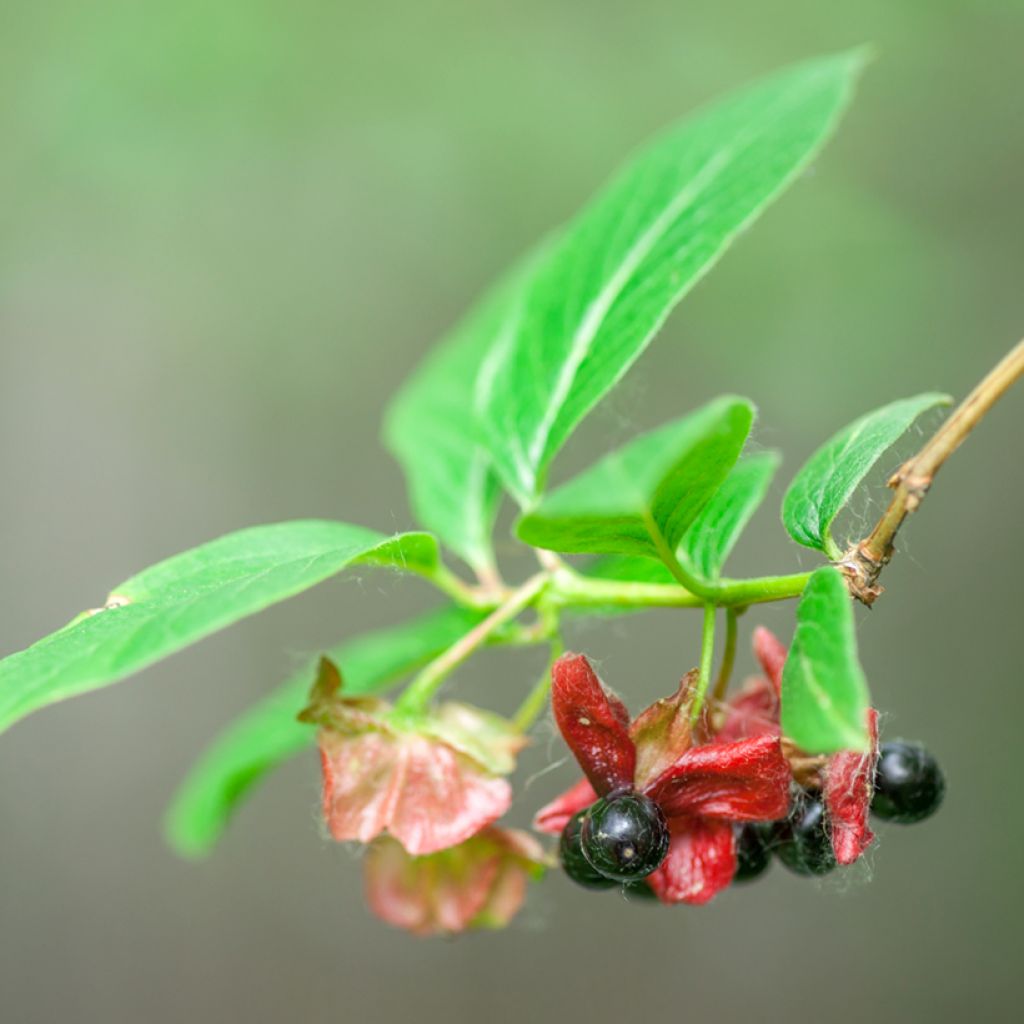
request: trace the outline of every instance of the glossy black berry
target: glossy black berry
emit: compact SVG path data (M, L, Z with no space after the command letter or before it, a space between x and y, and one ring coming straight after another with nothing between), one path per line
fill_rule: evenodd
M626 882L644 878L660 866L668 852L670 837L666 821L659 807L646 796L636 793L626 793L600 799L587 810L582 823L582 847L584 854L594 868L606 877Z
M563 830L559 845L559 859L566 874L572 881L586 888L597 889L606 889L618 886L618 882L603 875L594 869L583 853L581 843L582 820L586 814L585 810L579 812L572 817Z
M787 868L801 875L823 875L832 870L836 865L823 802L817 794L803 793L795 801L788 818L775 824L772 829L771 840L772 851Z
M904 741L895 741L881 744L874 782L875 788L871 806L872 812L881 818L904 824L918 822L932 815L941 804L945 790L944 778L934 757L922 746Z
M758 824L747 824L737 829L735 839L737 867L733 882L744 882L753 880L765 872L770 864L771 851L769 847L771 827Z

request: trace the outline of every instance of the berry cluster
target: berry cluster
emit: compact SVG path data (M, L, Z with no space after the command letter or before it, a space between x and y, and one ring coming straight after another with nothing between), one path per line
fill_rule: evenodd
M629 792L601 799L573 815L561 833L558 856L567 876L581 886L593 889L612 888L626 882L627 891L648 894L651 890L641 881L661 866L669 849L670 833L658 804L641 794ZM736 869L732 882L739 883L756 879L768 869L773 854L788 869L800 875L815 876L825 875L837 866L825 803L819 791L799 789L787 817L777 822L750 822L735 828ZM894 741L881 745L875 773L871 810L876 817L903 824L917 823L932 815L942 803L945 781L934 757L922 746L904 741Z
M742 827L737 834L737 870L734 881L752 880L767 871L772 853L789 870L802 875L825 875L837 866L825 803L818 791L800 790L787 818L779 822L750 824ZM931 816L941 804L945 789L944 778L935 758L921 745L900 740L881 744L873 782L871 813L881 819L903 824L917 823Z
M794 873L815 876L855 863L874 841L868 815L905 824L922 820L939 808L944 792L943 777L933 757L923 747L899 740L878 746L876 711L868 709L869 749L810 756L781 734L781 674L788 652L766 629L754 634L754 651L765 675L752 679L733 699L702 709L693 703L694 673L683 680L676 695L657 701L634 719L581 655L566 655L552 667L552 705L557 725L584 772L581 781L539 811L534 826L559 837L559 859L569 879L591 890L621 887L629 894L656 896L662 903L705 903L733 883L754 879L768 869L773 856Z

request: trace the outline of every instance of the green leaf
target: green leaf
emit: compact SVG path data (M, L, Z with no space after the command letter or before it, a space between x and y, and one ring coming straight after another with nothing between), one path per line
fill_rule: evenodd
M536 547L565 552L591 552L601 554L639 554L654 558L671 557L691 522L715 494L735 462L754 421L754 407L743 398L727 397L717 399L694 413L636 438L544 497L535 509L520 518L515 531L521 540Z
M681 559L706 580L717 580L725 562L746 526L763 500L781 460L777 452L766 451L747 456L739 460L722 485L684 535L679 554Z
M858 485L879 459L914 422L921 414L937 406L948 405L952 398L941 393L927 393L897 401L861 417L837 433L815 452L796 475L783 499L782 520L791 537L800 544L823 551L831 558L838 558L841 553L829 534L831 525Z
M849 98L864 55L858 50L793 66L684 120L647 146L571 224L538 267L530 285L518 328L494 354L487 372L480 380L477 403L486 440L503 483L527 507L541 488L547 465L580 421L617 382L642 353L673 307L715 262L729 244L810 161L831 132Z
M867 723L869 700L867 683L858 660L851 600L842 573L830 566L823 566L812 575L798 605L796 633L782 674L782 733L810 755L829 754L842 750L868 751L870 744Z
M352 564L390 565L428 574L437 566L437 544L429 534L384 535L362 527L339 522L308 520L260 526L232 533L154 565L113 589L105 607L79 616L68 625L26 649L0 661L0 732L38 708L112 683L224 627L317 584Z
M317 667L313 661L232 723L218 736L192 769L176 795L164 822L168 841L182 856L199 856L209 851L221 836L240 801L264 775L286 759L310 747L316 740L316 727L296 720L296 715L306 704ZM376 693L402 676L418 668L452 644L482 618L484 613L450 607L339 645L326 654L342 671L345 695L356 696Z
M677 551L677 558L706 581L713 582L718 579L725 561L757 508L761 504L781 459L776 452L767 451L742 457L735 465L722 485L687 530ZM664 564L645 557L612 555L598 560L587 569L587 575L626 582L661 583L674 583L674 577Z
M584 575L604 580L620 582L651 583L674 584L678 582L663 562L655 561L648 557L624 555L610 555L596 559L584 569Z
M752 423L754 411L749 401L729 396L715 400L694 413L641 436L628 445L609 454L586 471L544 497L535 509L518 520L517 536L533 546L564 552L637 554L664 559L675 551L684 533L724 481L739 455Z
M525 282L538 256L533 253L484 298L438 349L433 352L400 391L389 408L385 423L385 441L404 469L410 486L412 506L418 519L473 568L489 570L494 564L491 536L500 497L500 485L485 448L479 442L479 430L473 406L473 395L486 355L519 327Z

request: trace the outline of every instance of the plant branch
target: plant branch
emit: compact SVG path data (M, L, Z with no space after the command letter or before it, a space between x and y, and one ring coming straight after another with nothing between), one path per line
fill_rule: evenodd
M643 583L586 577L566 567L553 575L548 600L559 607L572 608L598 608L703 607L707 602L685 588L671 583ZM750 605L800 597L810 576L809 572L789 575L761 577L743 580L722 579L715 584L713 603L720 606L741 608Z
M894 493L889 505L868 537L855 544L842 556L838 566L846 575L851 594L870 607L883 590L878 585L879 574L893 556L895 538L905 519L919 507L940 468L1005 392L1024 374L1024 341L1020 341L982 380L918 453L902 465L888 482Z
M442 563L439 563L423 576L443 593L450 597L457 603L466 607L477 608L493 607L499 603L505 586L496 578L478 586L469 585Z
M538 573L512 592L502 604L421 671L409 685L396 703L396 711L416 714L423 710L436 691L448 676L486 642L493 632L501 626L515 618L526 608L531 605L549 584L548 573Z

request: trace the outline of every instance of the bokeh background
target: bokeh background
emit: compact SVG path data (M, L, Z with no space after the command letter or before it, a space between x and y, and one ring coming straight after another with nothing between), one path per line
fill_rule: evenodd
M1024 5L1007 0L807 2L419 2L3 0L0 39L0 654L19 649L102 598L117 581L163 556L240 526L292 517L333 516L388 530L411 525L400 472L375 439L388 395L487 282L543 232L572 213L633 146L696 103L791 60L870 41L878 53L837 141L689 298L621 389L590 419L555 467L556 480L637 428L653 425L726 389L751 395L761 407L758 441L787 453L778 487L732 561L735 575L814 564L785 539L774 510L787 477L828 433L870 407L929 388L963 394L1021 333ZM13 1022L420 1021L631 1019L902 1021L1007 1020L1018 1005L1021 912L1020 666L1023 391L1003 403L946 469L884 578L889 592L858 625L863 657L889 734L926 739L948 772L949 798L941 815L916 829L883 828L869 868L818 885L780 871L703 909L665 911L579 891L552 875L507 933L425 943L386 929L363 911L357 857L323 839L316 818L318 772L312 754L281 769L248 801L216 855L200 865L178 862L161 842L158 817L186 767L224 723L318 648L433 602L425 586L378 574L332 582L111 689L31 717L0 741L0 1017ZM667 690L697 656L696 623L661 614L573 627L571 643L592 653L635 706ZM541 666L539 654L490 654L455 681L460 694L510 708ZM519 822L574 775L561 747L543 725L522 769ZM855 532L885 498L877 486L846 523ZM785 632L792 606L762 616Z

